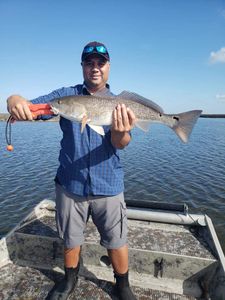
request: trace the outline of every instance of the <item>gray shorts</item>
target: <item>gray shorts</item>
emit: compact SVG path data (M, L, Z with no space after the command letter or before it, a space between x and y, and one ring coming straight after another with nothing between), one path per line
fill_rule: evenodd
M125 245L127 241L127 227L126 206L123 193L115 196L106 197L104 196L79 197L69 193L58 184L56 184L56 222L59 235L64 241L65 248L72 248L84 244L84 231L90 214L93 221L97 228L101 238L100 243L102 246L108 249L117 249Z

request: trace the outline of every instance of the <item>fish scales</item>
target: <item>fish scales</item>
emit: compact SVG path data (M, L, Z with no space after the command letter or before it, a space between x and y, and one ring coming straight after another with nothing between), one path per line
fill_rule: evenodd
M113 111L118 104L124 104L133 111L136 117L136 126L145 131L147 131L150 123L152 122L161 123L173 129L175 132L183 142L187 142L193 128L202 111L200 110L195 110L177 114L164 114L162 108L152 101L134 93L125 91L117 96L95 95L70 96L64 97L51 101L50 104L54 113L58 114L65 118L82 123L82 129L87 124L94 130L100 134L104 134L102 127L104 125L112 125L112 117Z
M113 112L114 108L119 104L125 104L125 106L130 108L135 114L137 119L147 120L152 119L150 120L155 120L160 119L159 112L154 109L150 106L133 100L125 99L118 97L106 97L84 96L70 96L68 97L63 97L60 101L65 102L65 106L68 106L67 112L71 114L75 113L77 111L77 107L75 103L79 104L84 105L88 116L92 116L99 115L109 112ZM104 125L106 124L101 124Z

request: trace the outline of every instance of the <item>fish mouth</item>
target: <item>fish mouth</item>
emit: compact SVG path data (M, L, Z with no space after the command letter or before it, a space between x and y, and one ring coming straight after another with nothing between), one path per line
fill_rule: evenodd
M60 114L59 113L59 109L55 108L54 106L50 105L51 107L51 111L56 115Z

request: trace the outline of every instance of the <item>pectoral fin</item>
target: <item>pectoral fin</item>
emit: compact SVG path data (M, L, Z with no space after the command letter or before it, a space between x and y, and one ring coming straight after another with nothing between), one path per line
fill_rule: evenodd
M81 133L82 133L88 121L88 119L87 115L84 115L81 122Z
M102 126L92 125L88 124L91 129L92 129L99 134L104 136L105 134L104 130Z

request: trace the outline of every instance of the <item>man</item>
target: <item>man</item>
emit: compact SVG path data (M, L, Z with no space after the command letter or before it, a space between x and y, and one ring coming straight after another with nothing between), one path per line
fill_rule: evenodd
M90 213L101 237L101 245L107 249L113 267L116 280L116 289L120 300L129 300L136 299L129 286L128 275L128 248L126 243L127 233L126 210L123 194L123 173L117 149L122 149L127 146L131 139L130 132L135 122L135 116L133 112L122 104L115 103L115 108L112 115L112 126L104 126L105 137L100 136L87 125L81 134L81 125L61 117L60 124L63 134L59 159L60 165L55 179L56 183L56 219L59 236L64 239L64 252L65 278L53 288L50 299L67 299L76 285L79 266L80 248L84 241L83 232ZM58 89L47 95L31 100L32 103L46 103L56 98L74 95L88 95L93 94L112 95L107 83L110 69L110 59L108 51L104 44L97 42L91 42L84 47L81 58L81 64L83 72L84 83L71 87ZM29 101L18 95L14 95L8 98L8 110L15 120L33 120L32 114L29 109Z

